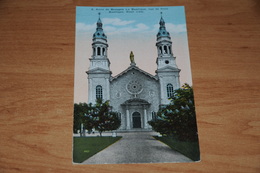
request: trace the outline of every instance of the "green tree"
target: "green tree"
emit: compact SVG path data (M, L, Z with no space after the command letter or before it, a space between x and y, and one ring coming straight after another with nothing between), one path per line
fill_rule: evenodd
M197 129L195 109L194 100L193 90L192 87L187 84L185 84L179 89L175 90L171 98L171 101L169 105L166 105L160 108L157 114L157 118L154 119L148 122L152 127L154 130L162 134L162 135L173 136L177 137L179 140L186 141L196 141L197 139Z
M85 103L80 103L78 104L74 104L74 116L73 131L75 133L77 133L78 130L81 130L81 124L83 123L83 119L84 111L85 113L88 108L88 105Z
M101 136L102 136L102 132L106 131L110 131L118 129L120 127L121 123L120 117L117 116L119 115L115 112L110 111L109 101L102 102L101 98L96 101L95 110L95 114L91 114L96 118L95 123L95 129L99 131L100 135Z
M85 130L86 128L89 132L94 128L96 129L95 130L99 131L101 137L104 131L110 131L118 129L120 127L121 123L120 117L117 116L119 115L115 112L110 111L109 101L104 102L100 99L98 99L95 105L89 104L83 103L85 104L78 104L74 105L74 121L75 123L75 118L78 119L79 122L83 123ZM75 117L75 112L80 116L76 115Z

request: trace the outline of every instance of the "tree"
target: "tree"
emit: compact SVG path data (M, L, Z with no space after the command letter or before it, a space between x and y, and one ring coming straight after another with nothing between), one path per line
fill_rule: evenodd
M162 135L173 136L177 137L179 140L186 141L193 141L197 140L197 129L195 109L193 91L192 87L187 84L184 84L180 89L174 90L174 92L171 98L170 97L171 101L169 105L166 105L160 108L157 114L157 118L154 119L148 122L152 127L154 130L162 134Z
M80 106L84 106L84 108L78 108L78 105L74 105L74 109L79 109L79 111L81 115L81 121L84 125L85 129L87 129L89 132L94 128L99 131L100 135L101 136L102 136L102 132L106 131L110 131L118 129L120 127L121 123L120 117L117 116L119 115L115 112L110 111L109 101L104 102L100 99L98 99L95 105L85 103L80 105ZM74 120L75 118L75 114L74 114Z
M88 105L85 103L80 103L78 104L74 104L74 117L73 132L76 133L77 133L77 131L81 129L81 124L83 123L83 119L84 111L85 113L88 108Z

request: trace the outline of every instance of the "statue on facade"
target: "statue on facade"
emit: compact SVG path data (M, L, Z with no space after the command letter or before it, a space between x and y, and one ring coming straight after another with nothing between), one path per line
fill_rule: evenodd
M135 65L136 64L134 59L134 55L132 51L130 53L130 57L131 65Z

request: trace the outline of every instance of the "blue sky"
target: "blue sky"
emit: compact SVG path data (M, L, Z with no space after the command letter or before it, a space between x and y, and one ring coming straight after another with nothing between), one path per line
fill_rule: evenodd
M96 23L99 17L99 12L103 27L104 32L107 36L108 48L108 57L111 63L110 68L112 72L112 76L115 76L130 66L129 54L132 50L135 56L135 61L138 67L154 76L157 67L156 62L157 55L156 40L156 35L159 29L159 23L161 16L161 12L166 25L166 29L170 34L172 42L172 50L175 57L177 66L181 69L180 76L181 85L187 83L192 84L189 54L187 33L185 17L185 11L183 6L171 7L164 6L166 7L77 7L76 10L75 61L75 70L74 99L75 103L82 102L87 102L87 93L88 89L86 72L89 67L89 58L91 58L92 52L92 37L96 30Z
M77 7L76 12L76 25L77 33L86 32L93 32L96 27L96 22L100 12L100 17L102 21L104 30L107 35L113 35L123 33L137 33L137 32L149 34L150 33L155 33L158 31L159 21L161 16L161 12L164 19L166 23L167 31L174 33L179 33L186 32L186 25L184 8L183 6L173 7L168 7L163 7Z
M152 25L157 22L153 19L159 19L161 15L160 16L161 11L165 16L170 16L171 20L176 24L181 24L186 23L185 20L184 6L168 7L169 6L161 7L83 7L79 6L77 7L76 8L76 22L88 23L92 23L97 21L98 13L100 12L102 17L117 18L119 17L125 20L129 20L129 21L133 20L138 21L143 21L148 25ZM124 13L109 13L113 11L124 11ZM128 13L125 11L133 11L136 13ZM139 17L141 13L142 17ZM141 12L136 12L139 11Z

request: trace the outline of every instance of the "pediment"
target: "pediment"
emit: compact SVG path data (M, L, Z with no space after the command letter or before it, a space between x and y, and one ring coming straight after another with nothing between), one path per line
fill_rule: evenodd
M181 70L175 67L170 66L166 66L162 68L161 68L155 71L158 72L180 72Z
M85 72L88 74L94 74L98 73L101 74L106 73L104 74L111 73L111 72L112 71L101 68L97 67L97 68L92 69L88 71Z
M136 66L134 65L129 66L126 70L123 71L119 74L114 77L113 77L111 81L112 81L121 77L122 76L126 75L130 71L134 69L134 70L138 71L148 77L153 79L154 80L158 80L157 76L154 76L149 73L144 71L145 70L142 70Z
M141 105L145 105L149 106L151 104L147 101L139 98L135 98L127 100L122 104L120 105L123 106L130 106Z

